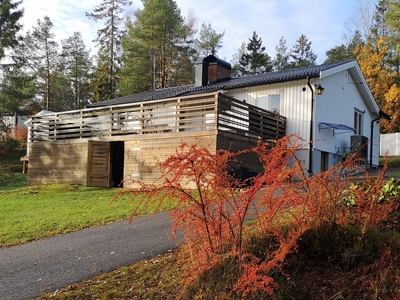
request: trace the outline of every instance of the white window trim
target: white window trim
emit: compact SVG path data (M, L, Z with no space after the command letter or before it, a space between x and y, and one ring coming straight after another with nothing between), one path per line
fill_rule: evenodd
M363 135L364 133L364 127L365 111L363 111L355 107L354 110L354 115L353 113L354 121L354 126L356 130L356 134L359 135ZM358 114L357 123L356 122L355 115ZM360 125L359 119L361 115L361 123Z
M279 114L283 115L282 114L283 110L283 103L284 91L282 90L279 90L275 91L267 92L263 93L260 93L256 95L256 106L261 107L260 102L259 104L259 99L262 98L267 98L267 100L270 95L279 95L280 97L280 101Z

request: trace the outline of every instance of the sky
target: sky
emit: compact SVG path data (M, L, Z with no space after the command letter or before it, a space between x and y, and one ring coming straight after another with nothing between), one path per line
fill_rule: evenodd
M202 23L211 24L212 28L218 33L224 32L223 47L218 51L217 56L222 59L230 61L243 42L247 44L254 31L262 38L262 42L266 52L273 58L276 53L275 48L278 44L281 37L286 38L286 45L289 51L302 34L306 35L311 44L313 52L317 55L317 63L322 63L326 58L325 51L343 43L345 29L352 15L358 7L358 3L367 0L227 0L175 0L181 10L181 14L184 18L191 13L196 16L199 30ZM81 32L87 48L91 50L94 55L97 51L96 45L93 41L97 36L97 30L103 26L101 21L96 23L86 17L86 12L92 12L95 7L102 3L102 0L24 0L21 6L25 10L22 22L25 31L31 31L33 26L37 26L37 19L43 20L47 15L54 25L53 30L57 40L66 39L71 36L77 31ZM133 4L125 12L132 16L133 11L142 7L142 0L133 0Z

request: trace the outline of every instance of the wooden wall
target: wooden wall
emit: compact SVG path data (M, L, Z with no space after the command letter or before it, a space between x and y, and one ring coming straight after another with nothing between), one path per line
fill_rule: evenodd
M158 138L130 140L125 142L125 156L124 179L125 177L124 187L135 188L140 186L132 181L135 180L139 180L148 184L154 183L159 178L159 173L150 170L149 167L154 167L158 160L163 160L175 153L175 149L184 141L189 145L194 144L201 146L207 147L215 152L217 139L215 134L205 133L200 135L197 133L190 135L188 134L172 137L167 136ZM189 188L193 188L193 183L186 183L185 186ZM162 181L157 182L161 183Z
M88 144L87 140L83 142L78 140L74 141L70 140L66 142L61 141L57 142L49 142L31 143L28 176L28 185L36 185L54 183L81 184L86 185L87 162Z
M257 138L244 136L236 134L232 134L227 132L220 132L218 136L217 145L217 149L223 149L235 152L242 150L250 149L256 146L259 140ZM241 163L240 167L249 171L259 173L263 172L263 168L261 164L257 155L253 153L244 154L239 157L242 163ZM275 146L275 142L273 141L267 143L271 148Z
M132 181L139 180L145 183L154 183L160 174L150 170L159 160L163 160L175 153L175 149L184 141L190 145L194 144L207 147L212 151L220 148L235 151L254 147L258 142L257 138L242 136L238 134L219 131L218 136L216 131L191 132L184 132L174 135L155 134L151 135L133 135L124 137L124 188L131 188L140 187ZM33 185L53 183L62 183L87 185L88 152L89 139L76 139L63 141L30 143L31 149L29 165L29 185ZM256 155L246 155L241 157L243 162L242 166L251 171L262 172L262 167ZM121 141L121 137L113 139L99 139L95 141L107 143L114 141ZM184 183L187 188L193 187L193 183Z

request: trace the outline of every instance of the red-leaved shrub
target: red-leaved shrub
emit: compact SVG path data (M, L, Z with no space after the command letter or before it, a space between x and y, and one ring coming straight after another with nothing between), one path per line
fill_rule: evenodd
M277 288L277 284L270 275L272 270L280 270L287 256L297 250L299 238L308 230L327 224L361 226L363 235L368 227L374 226L385 219L395 204L389 201L379 201L377 196L383 185L383 173L373 180L367 176L364 184L368 191L362 188L352 191L356 205L348 206L343 203L342 199L350 184L345 175L348 170L362 169L357 163L356 154L325 172L311 176L305 173L295 155L304 145L299 137L293 135L280 139L272 150L262 143L252 149L236 152L222 150L212 153L208 149L182 143L175 153L164 161L160 161L156 167L161 173L163 184L151 185L138 182L142 188L130 191L135 199L142 199L137 208L155 203L160 206L162 202L173 198L178 199L176 208L172 213L174 220L173 231L182 230L184 237L182 248L186 255L186 283L189 283L227 257L235 257L239 264L239 277L232 291L245 297L261 290L270 294ZM229 166L239 162L238 156L245 153L256 153L265 171L252 178L245 188L237 188L243 183L232 177ZM254 236L271 236L276 242L276 248L266 255L266 259L261 259L246 251L244 245ZM186 181L195 182L195 190L186 190L181 183ZM254 219L249 226L245 221L249 219ZM138 197L144 193L147 197Z

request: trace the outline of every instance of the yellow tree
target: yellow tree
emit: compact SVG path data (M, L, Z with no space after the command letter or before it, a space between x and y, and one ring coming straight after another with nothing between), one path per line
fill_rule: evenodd
M398 85L394 84L385 95L385 105L384 112L392 116L392 120L388 121L383 119L381 122L381 133L392 133L400 131L400 101L399 103L400 95L400 89Z
M376 46L366 45L357 47L355 51L357 61L369 87L380 109L393 117L393 121L400 119L399 100L400 91L398 86L395 84L395 80L398 74L385 63L390 55L390 51L385 37L381 37L377 42ZM400 125L396 122L383 121L381 124L381 133L387 133L400 131Z

